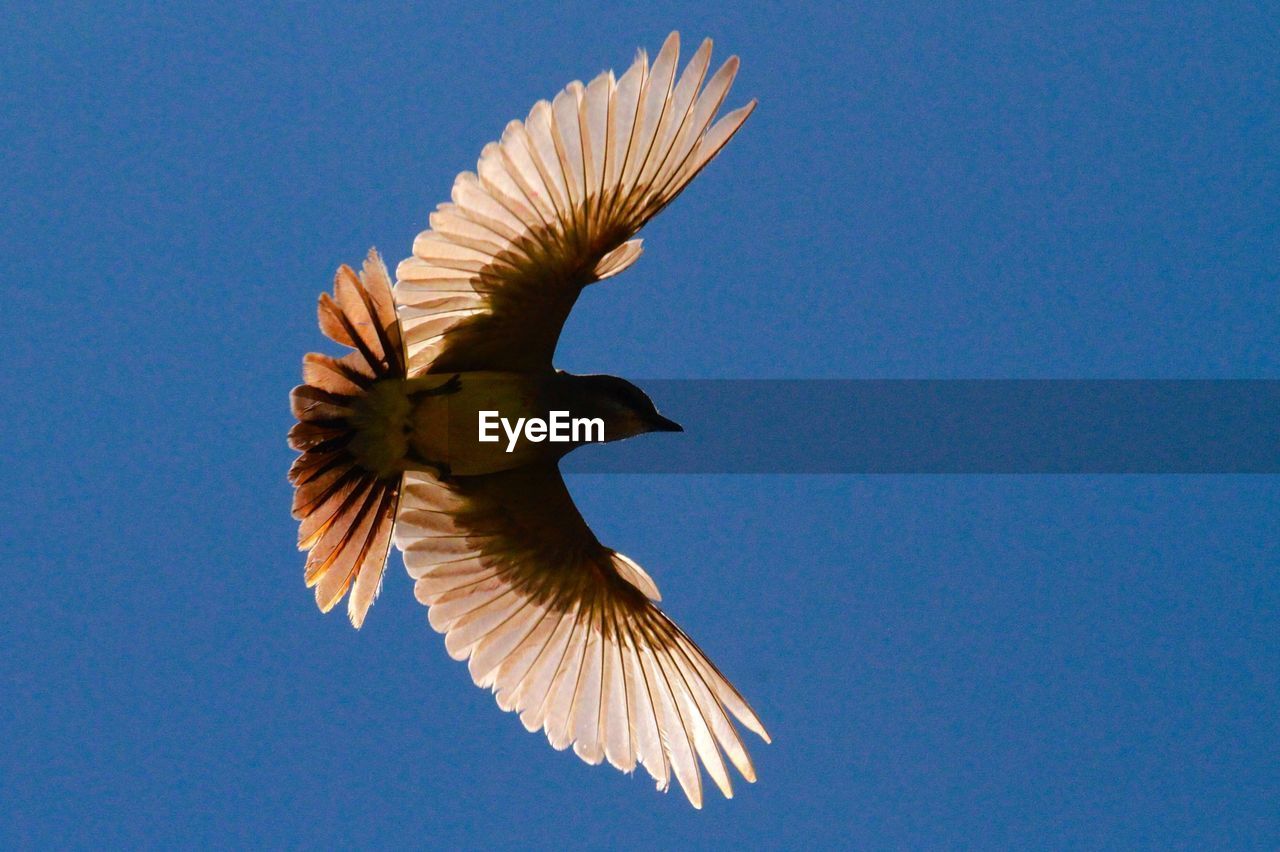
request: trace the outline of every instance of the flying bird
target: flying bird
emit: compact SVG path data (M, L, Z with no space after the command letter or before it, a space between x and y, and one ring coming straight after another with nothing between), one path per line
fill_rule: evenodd
M583 287L625 271L642 255L637 232L684 188L742 126L756 102L716 118L739 66L734 56L708 76L712 43L706 39L677 76L679 37L672 32L651 65L643 50L623 76L605 72L586 85L575 81L483 148L476 171L457 176L450 201L437 206L392 283L378 253L371 251L359 273L342 266L332 293L319 296L319 325L326 337L353 350L338 358L312 353L303 360L304 384L293 390L290 446L301 453L290 469L301 550L308 550L304 579L326 613L346 596L349 621L359 629L380 590L391 543L397 545L433 628L444 634L449 655L467 662L476 685L492 689L502 710L517 712L528 731L544 730L553 747L630 772L641 764L665 791L673 775L695 808L703 802L700 764L727 798L733 795L725 758L750 782L756 774L733 719L768 742L768 733L745 700L687 635L658 608L658 585L636 562L600 543L578 512L557 469L560 457L583 442L517 441L517 446L477 440L477 416L491 410L511 419L541 417L560 409L602 421L605 442L654 431L679 431L639 388L617 377L572 375L555 369L551 360L563 325Z

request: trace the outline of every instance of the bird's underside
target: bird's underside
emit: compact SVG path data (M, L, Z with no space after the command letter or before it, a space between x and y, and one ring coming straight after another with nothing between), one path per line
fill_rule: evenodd
M348 595L349 619L359 628L379 591L391 541L401 550L416 592L454 659L467 660L474 682L495 692L498 704L560 749L570 746L589 764L607 760L626 772L642 764L664 790L673 774L694 806L702 804L700 764L726 796L732 796L725 760L751 782L755 772L732 719L769 740L751 708L694 643L657 608L658 588L638 564L598 542L568 495L553 455L485 475L459 475L423 453L397 419L419 394L447 394L471 374L547 376L561 327L583 287L630 267L641 254L636 232L679 193L740 127L754 103L714 120L738 66L733 57L707 80L711 43L706 40L677 76L678 36L671 35L651 66L643 53L620 79L604 73L586 86L575 82L483 149L476 174L463 172L398 271L394 292L381 260L372 251L359 275L344 266L319 307L321 331L353 351L338 359L310 353L304 361L304 384L294 390L291 445L302 453L290 470L301 549L309 549L305 576L324 612Z

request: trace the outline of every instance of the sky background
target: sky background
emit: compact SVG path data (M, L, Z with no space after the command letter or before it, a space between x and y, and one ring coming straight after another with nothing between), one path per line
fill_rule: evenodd
M643 563L663 588L667 608L747 696L775 738L751 747L761 781L695 813L678 793L554 751L497 707L444 652L394 555L382 596L358 634L340 613L321 616L304 586L289 505L288 395L305 351L327 348L314 323L315 296L375 244L394 265L480 148L539 99L658 46L671 28L744 59L730 106L758 97L760 108L725 152L646 232L646 254L628 274L589 290L564 331L559 366L638 378L1280 378L1280 14L1263 3L1091 4L555 4L460 4L6 4L0 14L0 393L5 401L0 556L8 582L0 607L0 845L486 846L1009 847L1274 847L1280 843L1280 478L1261 476L573 476L568 485L601 539Z

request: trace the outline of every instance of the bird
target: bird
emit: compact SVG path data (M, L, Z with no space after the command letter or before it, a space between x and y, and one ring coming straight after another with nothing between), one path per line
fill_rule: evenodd
M584 287L627 271L643 253L638 231L678 195L741 128L757 102L718 115L740 64L734 56L709 75L712 41L703 41L678 75L680 36L672 32L651 63L643 49L621 77L608 70L585 85L576 81L514 122L481 151L476 171L461 173L396 271L394 286L378 251L371 249L359 272L343 264L317 306L321 333L350 351L339 357L309 352L303 360L303 383L291 392L290 446L299 453L289 470L300 550L308 551L304 578L325 613L346 597L349 620L358 630L379 593L393 542L451 658L467 662L472 679L533 732L543 730L552 747L631 773L641 765L665 792L673 776L694 808L703 806L702 770L729 799L733 796L726 758L749 783L757 779L739 727L770 741L770 735L744 698L693 641L660 609L658 585L636 561L600 543L568 494L557 463L583 441L518 441L519 447L477 440L477 416L487 410L529 419L562 408L603 420L604 442L679 429L636 385L614 376L577 376L553 368L553 356L563 324Z

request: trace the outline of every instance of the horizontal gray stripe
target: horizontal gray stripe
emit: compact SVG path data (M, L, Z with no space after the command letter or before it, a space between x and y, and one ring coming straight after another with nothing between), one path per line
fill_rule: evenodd
M1217 473L1280 473L1280 381L1264 380L637 380L662 412L685 426L685 433L650 434L620 442L578 448L561 462L565 473Z

